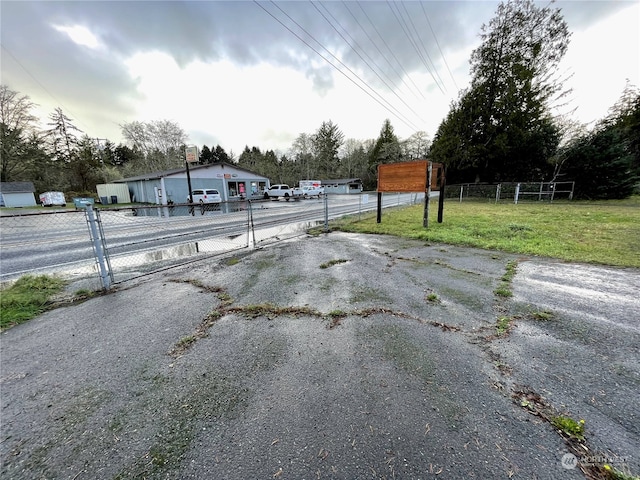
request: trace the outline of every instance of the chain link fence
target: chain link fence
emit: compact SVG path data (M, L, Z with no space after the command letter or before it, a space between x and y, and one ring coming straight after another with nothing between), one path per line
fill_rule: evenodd
M113 285L154 272L193 261L239 250L258 248L306 234L311 227L327 227L329 220L346 215L356 215L376 209L376 193L358 195L327 195L318 199L241 201L202 205L140 205L118 208L104 208L87 204L73 210L17 212L2 211L0 219L0 281L10 281L26 274L54 274L69 280L83 279L90 289L108 289ZM423 201L424 196L412 194L386 194L383 201L385 207L408 204Z

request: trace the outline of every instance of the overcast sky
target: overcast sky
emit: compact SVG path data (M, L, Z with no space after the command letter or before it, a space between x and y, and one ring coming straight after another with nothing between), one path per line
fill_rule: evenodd
M101 1L0 1L1 34L1 83L31 98L44 122L57 106L91 137L122 142L120 125L131 121L174 120L187 132L190 144L220 146L238 156L246 145L286 152L299 133L314 133L323 121L334 121L347 138L364 139L377 138L384 120L388 117L401 140L422 129L432 138L460 89L468 87L470 52L478 46L481 27L494 16L498 1L411 1L405 2L335 1L331 2ZM619 97L627 80L639 86L640 66L640 1L581 1L557 1L573 35L561 72L571 74L572 104L577 119L587 123L602 118Z

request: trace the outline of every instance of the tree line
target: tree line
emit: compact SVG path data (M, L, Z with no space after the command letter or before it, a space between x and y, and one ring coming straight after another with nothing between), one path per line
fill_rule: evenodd
M513 0L500 4L494 18L482 28L480 46L472 52L470 63L472 79L468 88L462 91L436 132L430 152L430 158L447 166L449 182L476 182L576 181L575 197L591 199L628 197L636 191L640 175L640 94L637 87L628 84L607 117L601 120L590 130L570 119L569 115L552 114L566 107L571 92L563 87L567 79L559 75L558 67L569 46L570 32L559 8L537 7L532 0Z
M37 119L31 112L35 106L28 97L0 84L0 135L2 158L1 181L32 181L37 191L64 191L72 195L95 196L95 185L153 172L184 168L188 136L176 122L165 120L146 122L133 121L120 126L124 142L117 145L107 139L93 138L85 135L59 107L49 116L46 130L39 130L35 127ZM286 153L246 146L237 157L219 145L211 146L203 145L199 150L198 164L231 163L268 177L272 182L294 184L303 179L361 178L369 188L375 188L377 164L402 161L407 158L425 158L430 144L428 135L424 132L417 132L402 142L398 139L389 120L385 120L378 140L361 141L345 138L338 126L330 121L323 122L314 134L300 133Z
M314 133L299 133L286 153L246 146L238 156L218 145L200 147L199 163L203 165L221 162L232 163L267 177L274 183L296 184L301 179L361 178L365 189L376 189L377 165L426 158L446 165L448 182L575 181L576 198L625 198L636 191L640 174L640 91L629 83L607 116L590 129L571 120L570 115L553 114L564 106L571 93L563 88L565 79L558 75L558 66L569 46L570 32L559 8L536 6L532 0L509 0L499 5L494 18L482 28L480 46L473 51L470 60L472 79L468 88L462 90L431 141L427 132L420 131L403 140L398 138L389 119L384 121L377 138L368 140L346 139L338 126L331 121L324 121ZM0 101L1 181L33 181L37 192L52 190L95 195L95 185L142 174L183 167L188 136L177 123L167 120L126 123L120 126L124 142L116 145L107 139L92 138L80 131L59 107L52 113L44 130L38 129L32 111L35 106L27 96L1 84Z

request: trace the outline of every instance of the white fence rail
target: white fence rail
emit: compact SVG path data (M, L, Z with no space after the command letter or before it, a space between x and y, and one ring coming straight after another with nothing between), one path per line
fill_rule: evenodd
M469 199L492 201L498 202L506 200L512 201L517 204L520 201L545 201L552 202L559 199L568 200L572 200L575 186L575 182L515 182L492 184L480 184L470 183L451 185L447 185L446 190L446 198L456 198L461 202Z

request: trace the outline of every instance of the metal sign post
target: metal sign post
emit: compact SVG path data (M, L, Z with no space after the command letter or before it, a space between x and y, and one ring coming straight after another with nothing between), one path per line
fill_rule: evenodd
M189 163L196 163L198 160L198 148L194 146L190 146L185 148L185 160L186 172L188 187L188 195L189 203L192 204L193 202L191 180L190 176ZM193 208L191 208L191 214L195 216L195 212Z

